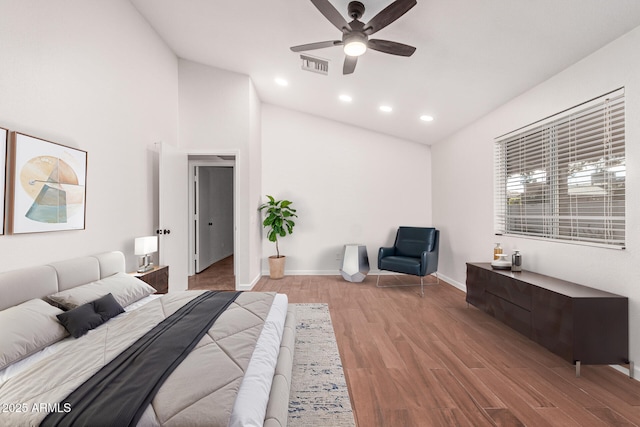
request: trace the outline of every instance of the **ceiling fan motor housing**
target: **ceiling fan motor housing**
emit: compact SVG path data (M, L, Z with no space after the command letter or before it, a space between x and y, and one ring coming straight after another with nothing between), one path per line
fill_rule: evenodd
M348 15L353 19L359 19L364 14L365 8L364 4L358 1L351 1L348 5Z
M359 42L365 45L367 45L368 38L364 33L353 31L354 32L349 32L344 34L342 38L342 40L344 45L348 45L350 43Z

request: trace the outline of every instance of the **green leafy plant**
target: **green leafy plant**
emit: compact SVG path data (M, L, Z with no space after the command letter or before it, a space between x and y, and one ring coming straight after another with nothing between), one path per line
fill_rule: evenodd
M292 234L295 223L291 218L297 217L296 210L291 207L292 202L287 200L282 200L276 201L273 196L267 195L269 201L261 205L258 209L260 211L266 209L265 216L263 223L264 228L267 229L267 236L268 240L276 243L276 257L280 258L278 243L278 237L284 237L288 234Z

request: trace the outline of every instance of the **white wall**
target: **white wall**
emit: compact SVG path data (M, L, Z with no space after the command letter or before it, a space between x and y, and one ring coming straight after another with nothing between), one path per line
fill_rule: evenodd
M179 115L180 119L179 140L179 147L189 149L230 149L247 148L249 141L250 124L249 117L249 87L250 81L248 76L224 70L187 60L179 59Z
M175 144L177 136L177 59L127 0L91 2L79 0L20 1L0 0L0 126L87 151L88 155L86 213L86 230L0 236L0 271L29 266L110 250L123 250L127 256L128 269L132 270L138 264L133 252L134 237L153 233L155 208L153 166L153 154L148 148L153 142L161 140Z
M372 270L377 270L377 251L380 246L392 244L398 225L432 226L431 185L431 152L428 146L393 138L359 128L269 105L263 105L262 113L263 202L268 194L280 199L290 199L299 214L293 234L281 240L279 244L281 253L287 256L286 274L339 274L340 262L335 256L342 253L344 243L359 243L366 244ZM275 246L265 238L263 242L263 273L268 274L267 257L275 254Z
M257 206L253 194L256 187L260 188L260 173L255 168L257 156L255 146L259 141L256 129L260 124L258 119L260 106L251 82L248 76L181 59L179 63L179 115L180 119L179 146L186 152L193 155L230 153L235 155L238 180L235 182L237 215L235 247L238 289L250 288L259 278L256 264L259 257L254 248L258 246L257 240L259 236L254 232Z
M640 208L640 119L640 40L640 27L631 32L540 85L523 94L457 134L433 146L433 176L437 183L433 192L433 221L443 230L440 248L440 273L464 289L466 261L490 261L494 242L500 242L509 253L515 248L522 250L524 268L541 273L616 293L629 297L630 323L630 358L637 361L640 357L640 268ZM498 136L622 86L626 88L626 149L627 157L626 250L606 249L520 238L493 236L493 139Z
M249 112L250 123L249 136L249 211L247 212L249 216L249 277L253 279L250 285L253 286L261 276L262 238L262 229L260 216L256 208L261 204L262 176L262 104L259 98L254 85L250 81L249 95L250 99Z

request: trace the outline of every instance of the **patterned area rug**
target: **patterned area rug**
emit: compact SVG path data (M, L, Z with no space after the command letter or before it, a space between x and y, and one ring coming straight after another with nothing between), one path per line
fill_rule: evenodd
M288 427L302 427L315 426L322 427L355 426L349 395L332 324L327 304L296 304L296 317L297 321L294 360L289 408Z

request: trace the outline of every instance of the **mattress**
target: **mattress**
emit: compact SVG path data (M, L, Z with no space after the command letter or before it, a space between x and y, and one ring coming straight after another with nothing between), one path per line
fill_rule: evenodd
M245 374L241 380L229 419L229 426L241 426L262 425L265 419L270 392L283 335L288 303L286 295L276 294L270 307L263 326L258 334L257 340L246 367ZM50 358L62 355L74 349L74 338L66 338L0 371L0 394L3 402L21 403L22 396L1 395L5 385L10 384L12 379L29 378L29 371L43 363ZM159 295L151 295L125 308L126 313L119 315L125 317L130 316L149 303L158 299ZM171 425L164 420L160 421L154 411L148 410L138 424L142 426L153 425ZM104 325L89 332L88 336L104 333L100 330ZM0 425L4 417L0 413Z

